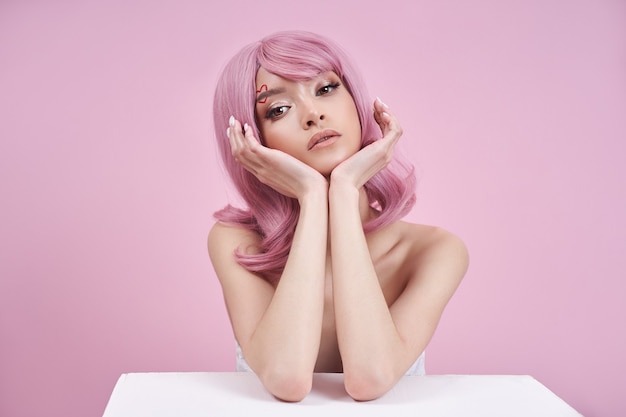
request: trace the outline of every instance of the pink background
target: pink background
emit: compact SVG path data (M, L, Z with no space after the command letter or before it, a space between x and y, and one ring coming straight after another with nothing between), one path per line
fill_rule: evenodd
M359 63L372 91L395 109L405 131L400 147L417 165L420 177L419 202L409 219L443 226L464 237L473 258L466 278L446 312L428 352L429 373L531 374L586 416L626 416L625 270L626 202L626 3L620 0L448 1L435 2L396 0L377 2L322 0L308 3L244 1L1 1L0 10L0 416L99 416L120 373L152 371L234 371L234 346L220 291L207 255L205 242L214 210L236 197L227 188L212 139L211 98L219 69L239 47L275 30L298 28L316 31L340 41Z

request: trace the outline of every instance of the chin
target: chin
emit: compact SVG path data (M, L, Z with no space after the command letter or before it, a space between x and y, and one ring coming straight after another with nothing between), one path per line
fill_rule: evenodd
M335 152L332 154L327 154L322 160L314 161L310 161L313 162L309 165L325 176L328 177L335 168L343 162L348 159L355 154L358 150L351 152L346 152L345 150L341 152Z
M333 170L345 160L345 158L340 160L333 163L332 162L324 161L327 162L323 164L313 165L311 166L315 169L321 174L326 177L329 177Z
M334 167L331 169L316 169L318 172L328 179L330 176L334 168Z

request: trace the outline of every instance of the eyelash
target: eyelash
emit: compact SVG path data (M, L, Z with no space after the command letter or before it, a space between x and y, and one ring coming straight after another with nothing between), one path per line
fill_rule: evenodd
M276 119L286 112L284 110L282 114L276 114L277 110L286 108L290 108L290 106L282 105L280 106L275 107L268 109L268 110L265 116L266 119L272 120Z
M280 105L280 106L269 108L264 118L271 120L276 120L287 111L285 110L280 114L275 114L279 109L288 109L292 106ZM319 96L329 94L341 85L338 81L334 83L330 83L323 86L317 90L316 95Z
M338 82L334 82L336 83L331 83L327 84L322 87L317 91L317 95L323 95L327 94L331 92L340 86L340 83ZM325 90L323 89L328 89L331 91L327 91L326 93L321 94L322 90Z

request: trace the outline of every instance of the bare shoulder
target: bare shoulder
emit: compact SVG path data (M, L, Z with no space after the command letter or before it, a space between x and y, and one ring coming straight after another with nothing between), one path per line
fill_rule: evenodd
M409 251L409 255L407 259L411 264L411 269L416 270L422 270L427 267L441 269L445 269L449 278L455 281L460 281L464 275L469 265L469 253L466 245L460 237L449 231L440 227L399 221L403 240L408 243Z
M250 254L259 252L260 236L254 231L240 226L217 222L211 229L208 236L208 249L212 264L221 286L224 299L236 339L244 346L245 341L249 339L263 313L267 308L275 291L271 284L260 276L248 270L240 264L235 256L236 251Z
M402 238L407 240L418 254L424 251L428 251L434 247L441 247L447 250L452 251L467 255L468 251L464 242L460 237L449 231L443 228L435 226L411 223L402 221L400 223L403 234Z
M209 253L225 250L232 250L243 245L242 249L249 253L256 252L261 239L259 235L252 230L239 226L220 222L216 222L211 229L208 236L208 247Z
M235 225L228 224L221 222L216 222L211 229L208 236L207 243L209 255L214 266L218 273L218 278L223 275L218 272L223 267L229 266L234 267L237 263L234 257L235 251L239 250L245 253L254 253L259 251L260 236L252 230Z
M212 227L208 236L208 241L209 249L211 249L211 245L217 243L221 243L224 241L239 241L242 243L252 243L256 244L261 240L258 234L252 230L240 226L217 221Z

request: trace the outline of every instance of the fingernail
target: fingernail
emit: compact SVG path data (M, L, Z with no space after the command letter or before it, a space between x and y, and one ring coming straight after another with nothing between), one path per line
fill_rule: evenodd
M228 137L229 135L230 137L230 127L228 127L226 131Z
M389 108L389 106L385 103L378 97L376 97L376 98L380 104L382 104L385 108Z
M249 126L246 122L244 125L244 132L247 132L249 128Z
M231 115L229 119L229 124L231 127L235 125L235 120L234 116Z

